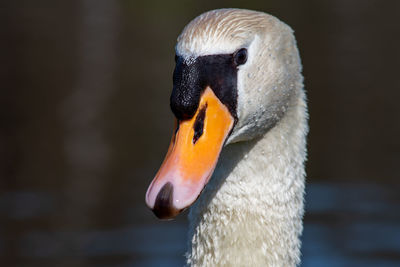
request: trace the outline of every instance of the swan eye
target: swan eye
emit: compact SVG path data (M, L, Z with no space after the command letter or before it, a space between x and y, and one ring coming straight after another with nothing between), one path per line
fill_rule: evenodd
M175 60L175 64L178 60L178 56L176 54L174 60Z
M234 61L237 66L245 64L247 60L247 49L245 48L243 48L239 50L234 54Z

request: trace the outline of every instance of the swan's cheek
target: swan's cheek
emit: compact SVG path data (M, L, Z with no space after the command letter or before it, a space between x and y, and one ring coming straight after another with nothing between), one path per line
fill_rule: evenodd
M201 98L198 109L192 119L180 122L174 134L165 159L161 167L149 188L146 195L146 203L155 213L160 218L171 218L175 216L182 210L191 205L198 197L211 176L217 163L221 149L234 124L234 119L225 105L223 105L210 88L207 88Z

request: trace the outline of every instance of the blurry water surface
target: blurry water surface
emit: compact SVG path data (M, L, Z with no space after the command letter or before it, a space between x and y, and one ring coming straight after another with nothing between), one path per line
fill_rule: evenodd
M138 2L129 0L35 1L3 1L0 5L0 72L1 76L0 97L0 266L180 266L184 262L187 222L184 213L176 221L159 222L145 206L144 194L163 158L169 142L173 119L169 106L176 37L190 20L206 10L224 7L238 7L260 10L273 14L289 24L295 31L304 67L305 84L309 100L310 120L309 151L305 225L303 239L303 266L400 266L400 196L399 192L400 132L400 88L399 69L400 25L398 21L399 1L356 0L316 1L267 0L233 1L172 1Z
M302 251L302 266L400 266L400 215L399 211L400 201L399 188L386 187L374 184L319 184L308 184L306 199L306 211ZM74 265L80 262L81 266L183 266L185 260L187 225L186 221L174 221L160 222L151 221L104 229L95 228L65 231L46 229L37 229L26 232L15 241L17 248L18 266L49 266ZM17 221L28 220L58 211L53 208L54 197L37 192L6 193L0 200L1 214L11 220ZM4 257L6 241L1 235L0 255ZM132 208L124 211L127 216L142 211Z

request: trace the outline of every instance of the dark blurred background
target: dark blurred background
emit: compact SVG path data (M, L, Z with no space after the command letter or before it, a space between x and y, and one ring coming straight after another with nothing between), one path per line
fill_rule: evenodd
M130 1L126 0L38 1L9 0L0 2L0 266L181 266L184 260L187 221L184 213L176 221L159 222L145 206L144 195L165 154L174 120L169 105L176 38L187 23L196 16L207 10L224 7L237 7L263 11L278 17L294 28L304 67L305 85L309 100L310 124L305 226L303 238L303 266L400 266L400 99L400 21L400 1L356 0L327 0L293 1L285 0L211 1Z

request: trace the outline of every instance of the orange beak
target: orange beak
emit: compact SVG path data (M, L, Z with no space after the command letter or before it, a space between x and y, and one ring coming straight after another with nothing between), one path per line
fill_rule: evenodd
M195 114L191 119L178 122L175 130L165 159L150 186L146 194L146 203L153 210L157 217L164 219L168 219L174 217L184 209L191 205L198 197L210 178L216 166L222 147L234 124L234 119L226 106L222 104L211 89L208 86L201 97L199 106Z

